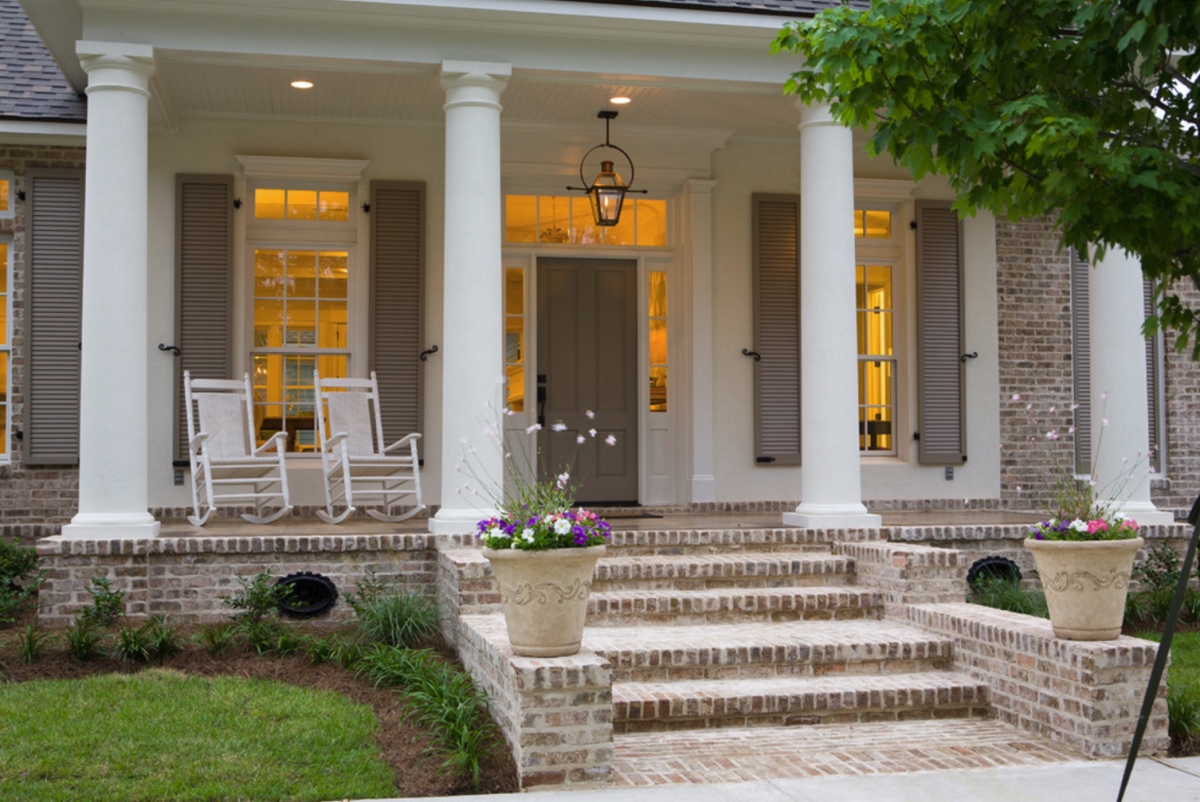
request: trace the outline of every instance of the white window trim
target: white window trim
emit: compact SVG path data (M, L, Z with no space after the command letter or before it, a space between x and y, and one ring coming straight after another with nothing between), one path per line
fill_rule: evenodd
M0 354L7 354L3 387L7 388L4 403L3 425L0 429L0 445L5 446L0 454L0 465L12 462L12 440L10 433L12 426L12 352L13 307L12 303L14 286L13 255L14 245L12 236L2 236L0 240L6 247L7 258L0 268L6 276L6 292L0 300L4 307L6 321L2 341L0 341Z
M911 274L910 261L905 254L902 221L912 216L905 213L908 208L897 200L911 197L911 184L900 182L855 180L856 190L871 189L876 197L855 198L854 209L858 211L887 211L891 213L891 235L887 238L855 237L855 265L885 265L892 271L892 356L887 359L892 365L892 448L888 450L859 450L860 459L866 461L875 459L894 460L902 456L900 433L907 430L905 419L908 405L904 403L905 382L902 373L906 368L904 354L907 342L907 329L910 315L905 314L909 295L906 291ZM856 370L862 361L882 361L859 355L856 364Z

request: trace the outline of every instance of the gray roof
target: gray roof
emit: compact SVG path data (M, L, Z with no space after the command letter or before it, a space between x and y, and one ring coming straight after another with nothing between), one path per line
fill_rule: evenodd
M72 89L22 9L17 0L0 0L0 118L13 118L49 121L87 121L87 100Z
M808 18L827 8L844 5L865 9L870 7L871 0L582 0L588 2L617 5L648 6L697 10L767 14L800 18Z

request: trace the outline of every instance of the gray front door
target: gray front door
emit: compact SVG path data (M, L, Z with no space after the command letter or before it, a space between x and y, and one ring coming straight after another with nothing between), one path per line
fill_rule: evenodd
M636 503L638 498L637 453L637 264L633 260L545 258L538 260L538 355L539 415L545 428L539 439L544 474L558 473L572 461L571 477L580 484L576 500L589 503ZM566 425L566 432L549 431L556 422ZM602 442L611 435L617 439L613 447ZM582 446L575 442L578 434L586 438Z

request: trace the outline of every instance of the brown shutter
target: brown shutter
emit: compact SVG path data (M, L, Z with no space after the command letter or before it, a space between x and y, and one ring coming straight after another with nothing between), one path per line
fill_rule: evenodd
M752 197L752 258L753 274L754 350L762 359L754 361L755 409L755 450L757 463L799 464L801 436L800 411L800 200L798 196L757 194Z
M1163 424L1163 392L1164 388L1163 365L1163 334L1161 330L1146 339L1146 361L1150 455L1148 460L1150 471L1161 474L1165 471L1164 453L1167 445ZM1150 279L1144 279L1144 314L1148 319L1154 312L1154 282Z
M176 416L175 425L176 458L187 458L185 411L182 390L182 372L187 369L193 377L209 379L232 379L232 344L233 178L227 175L178 175L176 183L176 344L181 352L175 363L174 383Z
M27 201L29 321L29 359L25 464L78 464L80 412L80 360L82 293L84 180L83 170L30 170L26 175Z
M1089 264L1073 247L1070 251L1071 289L1072 353L1073 371L1074 402L1077 406L1073 414L1075 429L1075 471L1079 474L1090 474L1092 462L1090 352Z
M961 223L948 202L918 201L916 205L917 232L918 380L919 447L918 459L921 464L959 464L966 460L964 367L960 356L964 353L962 323L963 289L963 269Z
M422 332L424 240L424 182L372 181L371 186L370 215L371 223L371 326L370 369L376 371L380 390L380 406L384 435L391 441L421 429L422 372L419 357L422 350Z

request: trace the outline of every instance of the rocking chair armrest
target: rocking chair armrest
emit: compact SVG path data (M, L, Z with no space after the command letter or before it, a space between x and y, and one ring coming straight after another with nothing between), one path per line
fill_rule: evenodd
M287 436L285 432L280 431L276 432L261 445L253 450L253 455L257 456L270 449L274 449L278 451L286 450Z
M407 435L384 449L385 454L397 448L413 443L417 440L421 439L421 433L412 433Z
M331 452L333 447L341 443L349 438L349 432L344 431L335 433L326 440L322 445L322 451Z
M188 443L189 452L198 453L203 447L206 442L212 436L206 432L200 432L191 439Z

